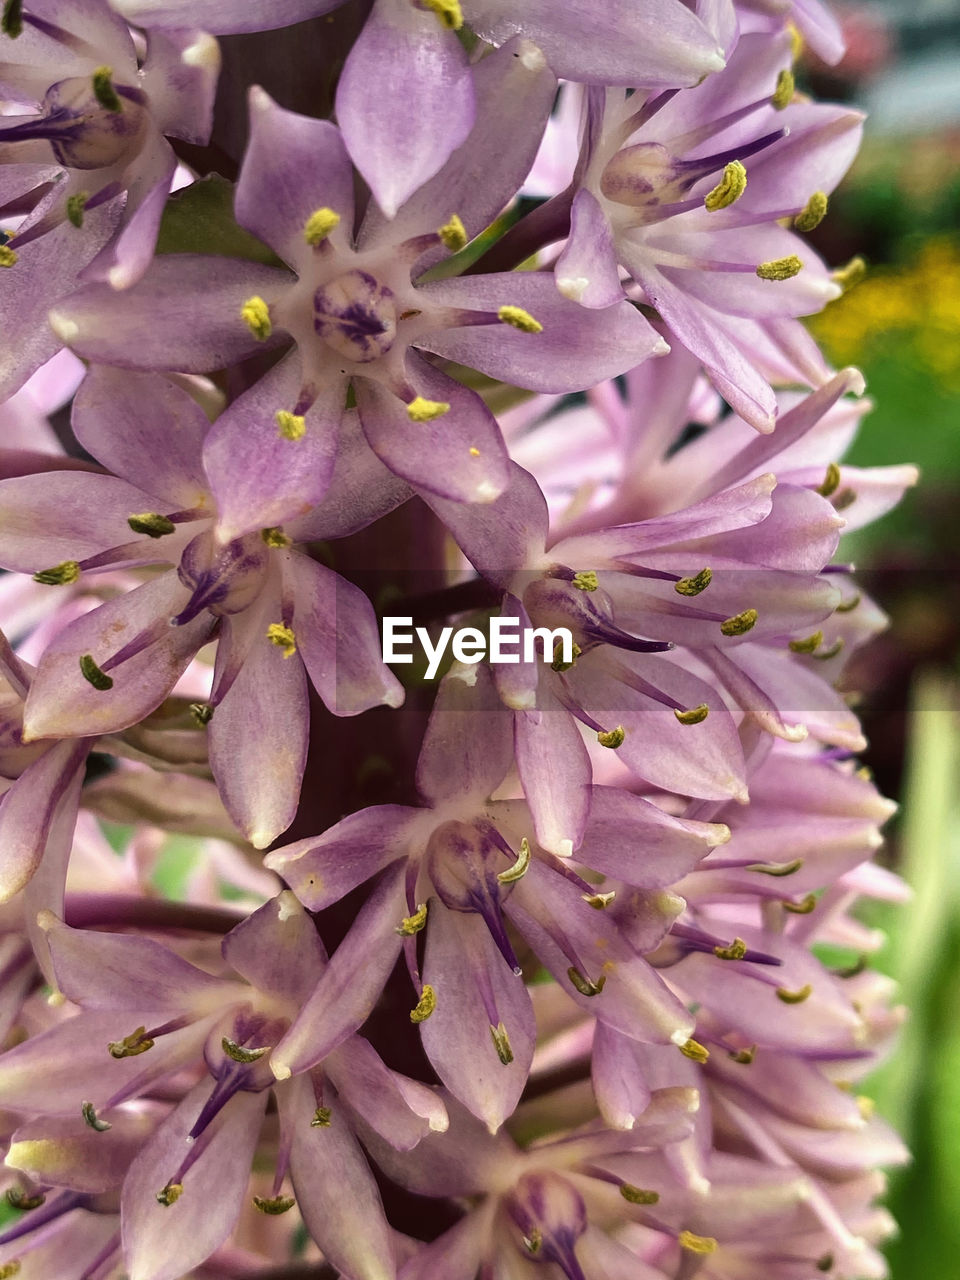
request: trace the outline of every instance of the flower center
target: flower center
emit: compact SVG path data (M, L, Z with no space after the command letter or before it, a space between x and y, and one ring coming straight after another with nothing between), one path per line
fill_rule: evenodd
M49 127L45 131L58 162L66 167L83 170L92 170L108 167L122 161L138 144L147 113L136 91L115 92L111 83L109 95L89 78L75 77L58 82L49 88L44 98L43 113Z
M313 301L314 327L318 335L340 356L358 363L372 362L389 351L396 337L397 313L393 292L366 271L351 270L316 290Z

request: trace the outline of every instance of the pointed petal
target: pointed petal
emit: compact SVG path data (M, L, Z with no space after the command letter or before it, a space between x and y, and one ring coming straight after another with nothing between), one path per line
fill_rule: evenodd
M603 308L617 304L624 296L618 270L616 251L610 226L596 198L585 188L581 188L573 201L569 238L555 266L556 286L564 296L588 308Z
M467 667L458 663L441 682L424 737L417 769L417 789L426 801L438 807L450 800L472 798L482 801L489 797L503 779L513 760L512 718L509 710L501 703L487 667L482 664Z
M516 711L515 716L515 745L517 766L534 821L538 840L546 850L568 857L581 842L589 810L592 770L584 742L571 714L554 699L542 680L536 709Z
M89 742L73 740L54 744L11 785L0 802L0 902L6 902L22 889L36 872L47 848L48 837L55 822L61 799L66 800L72 783L82 769L89 747Z

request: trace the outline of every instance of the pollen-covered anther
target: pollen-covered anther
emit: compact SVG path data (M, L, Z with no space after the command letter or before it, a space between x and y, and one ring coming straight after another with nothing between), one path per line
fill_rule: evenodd
M183 1193L183 1184L172 1182L165 1185L156 1195L156 1199L158 1203L165 1207L169 1207L176 1203Z
M500 321L524 333L536 334L542 332L543 326L528 312L522 308L511 305L503 305L498 310L497 314Z
M793 99L795 91L795 79L791 69L787 68L779 72L774 93L771 98L771 105L778 110L782 110L789 106Z
M610 730L597 732L597 740L600 745L606 748L614 750L618 749L624 742L626 735L626 730L621 724Z
M78 562L70 560L61 563L48 569L32 574L34 581L44 585L71 585L79 579L80 573L80 567Z
M795 230L804 233L812 231L822 222L828 211L829 203L828 196L823 191L816 191L809 198L803 209L794 219L793 225Z
M121 100L113 83L113 75L112 68L108 66L100 66L92 73L92 84L94 96L99 104L106 110L113 113L120 113L123 109Z
M496 1026L490 1025L491 1036L500 1062L506 1067L514 1061L514 1056L507 1032L502 1021Z
M851 612L858 607L862 600L862 593L856 592L849 600L841 603L836 606L835 612L843 614Z
M755 863L747 865L744 869L748 871L755 872L775 877L787 877L797 872L804 864L804 860L799 858L785 863Z
M615 900L616 896L616 891L610 891L605 893L587 894L580 895L588 905L597 910L603 910Z
M14 1259L6 1263L0 1265L0 1280L12 1280L20 1274L22 1267L20 1260Z
M789 641L788 647L792 652L800 654L811 654L823 643L823 634L822 630L818 630L805 638Z
M269 1216L278 1216L287 1212L296 1205L295 1197L279 1195L271 1198L267 1198L259 1196L253 1196L252 1201L255 1207L263 1213Z
M396 929L396 933L401 936L408 937L414 936L424 928L427 922L428 908L427 903L419 903L415 913L402 919L401 923Z
M151 1049L156 1041L146 1035L146 1026L140 1026L131 1034L118 1041L108 1043L109 1054L116 1059L122 1059L139 1055Z
M703 1065L708 1061L710 1054L708 1049L699 1042L691 1038L686 1040L683 1044L679 1046L681 1053L686 1057L699 1064Z
M712 570L706 566L695 575L679 579L674 585L674 590L679 594L689 597L697 596L709 586L712 580Z
M827 466L824 479L820 486L815 491L824 497L829 497L834 494L839 487L841 480L841 473L839 465L834 462L830 462Z
M267 627L266 636L269 641L281 649L284 658L288 658L294 655L297 649L295 635L292 628L282 623L272 623Z
M437 999L434 988L430 984L425 984L418 1002L414 1009L409 1012L410 1021L416 1024L426 1021L436 1009Z
M292 539L284 533L282 527L278 526L264 528L261 531L261 539L267 546L273 549L286 549L293 545Z
M863 280L867 272L867 262L861 255L855 255L844 267L836 269L831 273L831 277L841 288L845 292Z
M592 571L582 571L575 573L572 581L572 585L579 590L587 592L593 592L597 590L599 586L599 581L597 573Z
M732 1050L728 1053L731 1060L741 1065L750 1065L754 1061L757 1050L757 1045L751 1045L750 1047L738 1050Z
M709 706L704 703L692 708L686 709L675 709L674 714L679 723L686 725L693 725L701 723L706 719L709 713Z
M113 679L102 671L91 654L84 654L79 657L79 666L83 678L96 689L102 692L109 691L114 685Z
M213 716L214 712L214 708L210 703L204 702L196 702L190 704L189 710L192 719L198 727L204 727L209 723Z
M756 268L756 275L763 280L776 281L784 281L795 277L803 269L803 263L797 255L790 255L783 258L760 263Z
M6 1203L12 1208L20 1212L27 1212L42 1206L45 1202L46 1196L42 1193L28 1195L21 1189L17 1187L9 1187L5 1194Z
M285 439L294 442L301 440L306 432L305 417L282 409L275 412L275 421L280 436Z
M727 637L740 636L750 631L755 625L758 619L758 610L750 608L728 618L720 624L720 632Z
M776 990L777 998L786 1004L799 1004L805 1002L811 995L813 991L812 985L808 983L799 989L795 990L779 987Z
M827 661L837 656L843 650L845 643L843 637L838 637L830 646L812 655L819 661Z
M735 203L743 194L747 185L747 173L743 163L734 159L725 166L722 177L718 183L704 198L704 206L709 212L719 211Z
M127 522L133 532L155 538L159 538L176 532L176 524L165 516L155 511L129 515Z
M561 656L557 658L551 663L551 668L554 672L561 673L571 668L575 663L577 659L581 656L582 648L574 641L572 648L572 662L564 662Z
M463 249L468 242L466 230L460 217L454 213L449 220L437 230L437 235L446 248L453 252L457 252Z
M79 229L83 227L85 209L88 198L88 194L84 192L69 195L66 202L67 219L75 228Z
M321 207L311 214L304 225L303 233L306 243L312 247L316 247L324 242L341 221L341 216L329 207Z
M621 1196L630 1204L648 1206L657 1204L660 1199L659 1193L653 1190L643 1189L628 1183L621 1183L619 1188Z
M417 395L406 407L408 416L412 422L427 422L435 420L447 414L451 407L449 402L432 401Z
M332 1111L329 1107L318 1106L315 1111L314 1115L310 1122L311 1127L330 1127L332 1120Z
M592 997L601 994L606 981L606 974L601 975L596 982L586 978L576 967L572 966L566 970L571 983L580 994L586 997Z
M794 914L804 915L812 913L816 906L818 900L815 893L811 892L807 894L798 902L791 900L784 900L782 904L785 910Z
M463 15L459 0L422 0L423 7L433 13L444 27L450 30L459 31L463 25Z
M269 339L272 333L272 323L270 317L268 304L257 294L247 299L241 308L240 313L241 318L248 327L255 338L261 341Z
M81 1102L81 1114L86 1124L91 1128L97 1132L106 1132L112 1128L111 1124L99 1118L93 1103L88 1101Z
M698 1235L688 1230L682 1230L678 1236L678 1242L682 1249L698 1255L709 1255L714 1253L718 1247L717 1238Z
M22 0L5 0L0 21L0 31L12 39L19 37L22 33L23 28L22 7Z
M723 960L739 961L745 958L748 949L744 940L736 936L729 945L718 945L713 948L714 955Z
M271 1046L259 1047L255 1049L246 1049L225 1035L221 1040L221 1046L225 1054L234 1061L243 1064L250 1064L257 1061L270 1051Z
M10 268L14 266L18 260L18 254L5 243L0 246L0 267L5 268Z
M529 866L531 858L531 848L527 837L522 837L519 851L516 861L510 868L497 874L498 883L505 884L514 883L523 877Z

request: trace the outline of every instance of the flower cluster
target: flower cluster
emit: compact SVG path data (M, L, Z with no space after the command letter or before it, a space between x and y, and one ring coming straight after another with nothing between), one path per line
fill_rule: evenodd
M886 624L837 554L840 533L879 517L916 478L911 466L861 469L841 462L868 406L858 370L830 368L801 321L857 281L858 265L830 270L809 242L857 148L862 116L798 91L793 68L805 45L836 62L843 39L819 0L373 0L5 0L0 27L3 351L0 372L0 1085L5 1216L0 1216L0 1278L86 1280L339 1276L347 1280L861 1280L884 1277L883 1168L905 1152L856 1087L890 1045L900 1018L889 983L866 965L879 940L855 915L860 898L903 899L899 879L871 862L892 809L855 759L865 744L842 684L847 658ZM479 646L426 679L422 664L384 662L382 617L404 617L438 642L465 628ZM499 663L479 654L503 623L545 642Z

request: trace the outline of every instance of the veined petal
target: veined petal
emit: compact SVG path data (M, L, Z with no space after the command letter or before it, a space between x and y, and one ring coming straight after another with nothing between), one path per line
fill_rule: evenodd
M438 807L449 800L474 798L482 802L492 795L513 762L512 716L499 699L488 668L483 664L468 667L458 664L444 677L437 694L423 741L417 768L417 788L424 799Z
M9 1167L20 1170L37 1182L91 1194L97 1194L120 1188L132 1160L154 1130L163 1112L156 1104L137 1103L112 1109L108 1129L98 1133L86 1123L80 1113L62 1117L44 1117L28 1121L13 1133L4 1163Z
M217 34L267 30L295 24L337 8L345 0L270 0L268 5L250 5L230 0L115 0L112 7L131 23L148 28L155 26L181 28L192 24Z
M515 746L517 766L534 821L538 840L546 850L568 857L581 842L589 810L592 772L587 751L573 716L553 698L545 681L541 680L536 708L515 712Z
M579 863L645 889L665 888L695 868L713 847L729 839L729 830L721 825L684 820L669 814L647 800L616 787L593 786L590 817L576 856Z
M617 265L616 250L610 225L597 199L587 188L582 188L574 198L571 214L570 236L555 266L556 285L563 295L585 307L600 309L617 304L624 296Z
M28 883L37 870L46 850L49 836L57 818L58 808L72 801L72 819L76 814L78 780L72 796L68 798L71 786L85 762L89 747L89 742L74 740L52 744L8 789L0 802L0 902L7 902Z
M220 50L217 42L204 30L180 29L161 31L151 21L147 25L147 53L141 73L141 83L149 98L151 115L164 135L176 137L197 145L205 145L209 140L220 60ZM191 16L197 12L190 4ZM115 8L121 12L121 0Z

